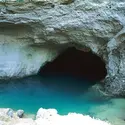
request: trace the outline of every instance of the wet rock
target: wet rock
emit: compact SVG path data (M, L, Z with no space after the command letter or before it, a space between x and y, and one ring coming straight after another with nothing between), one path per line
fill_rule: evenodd
M11 109L8 109L7 114L8 116L12 118L14 113L15 112Z
M17 110L17 115L20 119L21 118L24 116L24 110Z

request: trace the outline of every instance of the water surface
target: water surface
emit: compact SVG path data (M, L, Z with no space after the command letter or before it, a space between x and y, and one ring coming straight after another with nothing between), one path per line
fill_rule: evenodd
M62 75L63 76L55 75L48 75L40 76L36 75L38 76L31 76L26 78L14 80L4 80L0 81L0 107L3 108L12 108L16 110L21 109L25 110L26 113L31 114L36 114L37 110L41 107L46 108L54 108L58 110L58 113L64 115L70 113L68 112L73 112L80 113L105 120L108 120L112 122L116 118L120 120L125 124L123 120L125 117L125 99L108 99L100 96L93 92L89 92L88 89L91 85L92 83L88 81L81 78L75 78L70 76L66 76ZM116 114L118 115L114 115L114 113ZM118 120L117 121L119 124Z

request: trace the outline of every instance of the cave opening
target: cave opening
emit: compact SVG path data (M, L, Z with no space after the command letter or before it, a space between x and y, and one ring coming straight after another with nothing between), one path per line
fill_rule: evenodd
M104 79L107 74L106 65L105 67L105 62L98 56L91 51L87 51L87 52L77 49L74 47L70 47L66 49L58 56L51 62L47 62L39 71L39 74L61 74L70 75L74 77L81 77L90 81L98 82Z

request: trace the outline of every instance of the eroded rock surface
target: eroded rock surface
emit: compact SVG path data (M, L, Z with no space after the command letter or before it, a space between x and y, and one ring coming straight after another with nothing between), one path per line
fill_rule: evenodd
M113 95L125 95L125 71L124 73L125 67L124 40L125 12L125 4L124 0L86 0L79 0L71 1L67 2L59 0L41 1L33 1L26 2L19 2L12 1L7 3L3 2L0 3L0 67L0 78L15 77L21 77L30 75L35 74L39 71L40 67L44 65L48 61L50 61L56 57L60 52L64 48L72 45L84 50L87 48L89 48L95 53L104 59L106 63L108 75L104 81L105 85L105 91Z

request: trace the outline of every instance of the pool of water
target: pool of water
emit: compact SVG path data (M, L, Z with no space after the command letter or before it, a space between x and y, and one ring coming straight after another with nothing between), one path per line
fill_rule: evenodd
M109 120L113 121L115 117L109 118L114 115L114 113L117 114L115 118L115 119L118 118L123 120L125 115L124 116L125 108L125 99L109 99L102 97L98 95L93 92L88 92L88 88L91 86L91 82L88 81L81 78L76 78L69 76L49 75L40 76L36 75L38 76L31 76L26 78L14 80L1 80L0 83L0 107L3 108L12 108L16 110L21 109L25 110L26 113L31 114L36 114L37 110L41 107L46 108L53 108L57 109L58 113L62 115L68 114L70 112L83 113L81 114L89 115L105 120Z
M99 101L94 101L93 96L87 95L86 94L88 88L90 87L91 83L86 80L84 80L80 78L74 78L70 76L45 75L43 76L33 76L21 79L15 80L4 81L0 81L0 107L9 107L15 109L23 109L28 113L36 113L36 112L40 107L47 108L56 108L60 114L66 114L69 112L75 112L89 114L89 108L96 105L96 106L105 103L104 99Z

